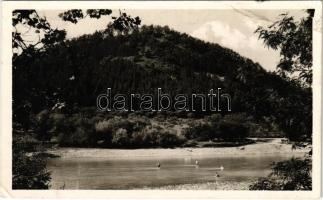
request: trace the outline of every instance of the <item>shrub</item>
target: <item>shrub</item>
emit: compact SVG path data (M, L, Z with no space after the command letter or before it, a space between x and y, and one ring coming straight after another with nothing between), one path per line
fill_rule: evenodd
M296 158L298 159L292 158L292 159L285 161L274 163L272 167L272 172L269 176L265 178L261 178L254 184L250 185L249 189L252 190L312 190L312 180L311 173L312 165L311 158L302 159Z
M118 129L121 128L126 129L128 133L131 133L133 130L134 123L131 122L127 119L125 119L121 117L116 116L101 124L105 127L110 130L114 132Z
M151 126L147 126L139 132L135 132L132 136L132 140L133 146L140 147L153 147L157 145L158 130L154 128L154 130Z
M92 116L96 113L97 109L96 107L83 107L79 109L79 113L81 113L85 116Z
M167 118L166 120L168 123L169 124L173 124L174 125L178 124L179 119L176 117L169 117L171 118Z
M101 121L104 121L104 117L101 115L96 115L91 118L90 119L92 124L95 124Z
M80 146L78 147L88 146L89 144L89 136L87 132L84 128L80 127L77 127L75 131L63 139L65 141L61 141L64 145L73 146Z
M86 146L90 146L93 142L92 138L95 128L94 130L94 125L91 119L87 118L80 114L75 114L68 118L67 118L59 129L60 131L56 133L57 137L56 138L60 145L63 146L77 146L81 147Z
M221 114L215 113L217 114L211 114L213 115L209 116L207 120L213 125L215 125L220 122L220 121L222 118Z
M97 144L100 146L108 146L111 142L112 138L112 134L113 128L109 122L107 121L100 121L95 124L95 131L92 137L92 140L93 144Z
M118 147L126 147L130 144L130 140L128 134L127 135L127 130L122 128L120 128L113 134L112 143L112 144Z
M40 156L35 155L27 156L25 152L17 145L13 143L12 173L12 189L48 189L51 178L49 173L46 168L46 161Z
M200 124L200 125L189 128L187 128L184 134L184 136L188 139L195 139L199 141L205 141L213 139L217 136L217 131L215 128L208 124Z
M106 146L110 144L111 143L118 146L121 141L119 142L120 130L120 129L124 129L126 132L128 137L133 131L135 124L126 119L120 118L122 117L116 117L116 116L112 118L111 119L98 122L95 125L95 133L96 141L103 141L102 145ZM119 131L117 137L115 134Z
M226 121L230 121L242 124L244 124L249 121L251 120L251 116L250 118L246 113L232 113L234 114L229 114L224 116L223 120Z
M44 110L40 112L40 113L36 115L36 128L35 130L37 139L42 140L50 140L51 136L49 133L49 131L51 128L51 126L49 118L49 114L50 114L48 110Z
M149 118L148 118L145 116L139 116L133 115L129 115L129 121L131 122L132 126L132 131L139 131L143 129L145 127L151 124Z
M246 126L237 122L229 121L222 120L219 124L218 126L219 134L219 138L230 141L237 141L245 139L247 137L248 129Z
M65 116L66 115L59 113L53 113L49 115L49 117L53 125L54 126L58 126L62 125L63 122L64 124Z
M95 130L96 132L105 133L111 133L113 129L113 127L109 121L100 121L96 123L95 126Z
M147 126L144 128L139 132L135 132L132 137L132 142L133 146L140 147L158 147L156 146L165 147L172 147L177 146L184 143L185 142L185 138L181 138L176 135L175 131L173 132L167 131L161 127L159 126Z
M159 146L164 147L172 147L180 145L184 143L185 141L180 139L177 135L167 132L163 132L159 134L158 137L157 144L158 142Z

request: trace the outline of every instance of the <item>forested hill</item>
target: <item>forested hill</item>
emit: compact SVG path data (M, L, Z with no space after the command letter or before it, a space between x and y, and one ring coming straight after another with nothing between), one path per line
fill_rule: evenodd
M247 58L241 56L232 50L196 39L188 35L177 32L166 27L152 26L144 26L128 35L110 36L103 32L97 32L92 35L86 35L70 40L37 53L33 56L21 55L14 60L15 64L13 84L14 90L19 92L14 93L14 98L27 100L31 102L35 113L56 103L57 99L67 105L76 105L80 107L96 106L97 95L105 92L108 87L117 93L153 93L156 88L161 87L164 93L173 95L179 93L191 94L192 92L199 93L206 93L211 89L220 88L231 95L232 103L232 112L245 112L256 118L270 117L279 120L289 120L297 115L304 114L299 109L290 110L290 106L295 107L311 106L310 99L310 91L303 90L294 83L286 81L274 74L266 72L260 65Z

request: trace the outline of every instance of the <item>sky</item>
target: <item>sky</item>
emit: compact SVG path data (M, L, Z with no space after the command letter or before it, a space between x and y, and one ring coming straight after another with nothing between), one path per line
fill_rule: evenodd
M286 12L296 17L296 19L301 17L305 14L304 10L238 10L236 9L228 10L161 10L123 10L128 14L134 17L138 16L142 19L142 24L148 25L152 24L157 25L166 25L175 30L180 32L184 32L196 38L206 41L220 44L220 45L231 49L261 65L268 71L276 70L276 66L280 59L278 50L277 52L264 46L263 41L258 39L258 35L254 33L258 26L268 26L278 19L279 15ZM45 16L52 26L67 30L67 38L71 38L93 33L97 30L102 30L106 28L107 23L111 21L111 16L103 17L99 19L92 19L88 18L81 20L76 24L62 21L57 15L63 11L54 10L48 11L38 11L40 15ZM117 16L119 11L113 10L112 16Z

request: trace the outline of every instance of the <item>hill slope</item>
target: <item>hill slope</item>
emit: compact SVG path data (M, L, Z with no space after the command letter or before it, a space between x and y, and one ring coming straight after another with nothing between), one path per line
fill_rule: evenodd
M293 109L297 107L311 106L311 91L305 91L293 83L285 81L275 74L266 72L259 64L241 56L233 51L215 44L210 44L172 30L167 27L151 26L144 26L139 30L127 36L108 36L102 32L97 32L92 35L85 35L52 47L31 57L24 55L15 60L14 79L14 99L28 100L33 105L32 109L36 113L57 103L58 99L71 107L75 104L79 107L96 106L97 95L105 92L108 87L118 93L152 93L159 87L166 93L173 95L180 93L188 94L195 93L207 93L210 89L221 88L232 96L232 112L244 112L258 120L274 120L279 122L283 125L293 120L293 124L300 124L290 131L304 133L306 128L311 124L311 113L305 113L301 110ZM308 116L305 120L299 116Z

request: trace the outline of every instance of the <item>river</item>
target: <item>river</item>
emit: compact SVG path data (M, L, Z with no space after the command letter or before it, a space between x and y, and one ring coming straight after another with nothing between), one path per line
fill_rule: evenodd
M194 155L196 156L185 156L181 158L154 157L140 158L133 157L128 159L87 157L71 158L53 158L48 160L47 167L51 172L51 189L138 189L146 187L158 187L168 185L201 183L218 181L241 182L253 180L259 177L267 176L270 172L270 167L271 163L288 159L291 155L270 155L248 156L223 156L219 157L215 156L207 156L209 157ZM157 161L161 164L160 168L156 167ZM199 166L194 165L197 159L199 162ZM218 168L221 166L225 167L223 171ZM220 174L218 178L216 174Z

